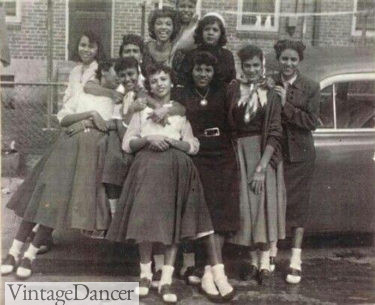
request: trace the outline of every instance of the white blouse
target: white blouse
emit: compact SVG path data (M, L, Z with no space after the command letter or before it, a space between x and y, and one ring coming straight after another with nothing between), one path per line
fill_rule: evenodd
M122 145L123 150L128 153L132 153L132 151L129 144L132 139L145 137L151 135L159 135L168 137L177 140L188 142L190 144L190 148L188 154L197 154L199 150L199 143L198 139L194 137L190 123L185 116L170 116L168 119L169 124L163 126L154 122L147 117L154 111L151 107L146 107L145 109L134 114L124 137Z
M97 111L101 116L105 120L109 120L112 118L114 106L114 103L112 99L104 96L96 96L82 92L77 94L76 94L71 98L64 104L62 109L57 113L57 117L60 123L66 115L81 113L91 111Z
M98 63L94 60L84 72L83 69L83 64L79 64L72 69L69 75L68 87L65 91L63 101L65 103L76 94L82 92L83 92L83 88L86 83L90 80L94 79L95 77L95 73L98 68Z

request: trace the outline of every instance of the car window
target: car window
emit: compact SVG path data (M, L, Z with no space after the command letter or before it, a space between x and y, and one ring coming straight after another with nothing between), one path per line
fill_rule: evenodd
M357 81L337 82L323 89L321 92L320 123L320 128L333 128L342 129L365 128L375 128L375 81L362 81Z
M375 128L375 81L352 81L348 82L336 83L336 108L337 128L343 129L350 128Z
M320 124L319 128L334 128L334 122L333 101L333 85L331 85L322 90L321 89L321 94L320 115Z

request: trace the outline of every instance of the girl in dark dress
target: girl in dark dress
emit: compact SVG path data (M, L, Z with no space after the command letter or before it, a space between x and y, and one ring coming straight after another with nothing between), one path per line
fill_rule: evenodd
M101 179L103 166L98 144L106 135L107 127L105 122L111 118L114 104L111 98L100 96L94 96L83 93L83 87L80 92L69 98L57 115L61 126L63 127L57 140L36 166L8 203L7 207L13 210L19 216L23 218L8 255L1 267L2 275L13 272L18 264L16 275L23 279L30 277L32 273L32 262L42 242L56 228L85 230L90 231L98 230L103 231L108 228L110 220L110 213L104 188ZM97 76L102 86L112 89L116 88L119 83L115 70L117 64L113 62L101 62L98 67ZM39 224L39 228L30 245L20 261L21 249L35 224ZM89 47L85 55L97 52L96 44Z
M287 282L293 284L299 283L301 279L301 249L304 231L309 211L309 200L315 161L315 151L312 131L316 129L318 125L320 98L320 89L319 84L300 74L298 70L298 65L303 59L303 54L305 47L301 41L281 40L276 43L274 47L276 53L276 57L280 65L280 72L276 79L276 84L275 91L281 97L282 111L282 123L284 131L284 140L283 145L285 172L285 180L287 195L287 203L286 222L288 227L292 227L293 231L293 238L292 253L290 261L289 270L286 279ZM271 250L271 256L276 256L277 248Z
M241 178L240 191L240 230L228 241L232 243L247 247L251 258L250 262L243 263L239 273L242 280L257 279L261 284L265 284L270 274L270 243L285 238L285 215L286 203L281 148L282 131L281 122L281 109L280 98L273 90L268 87L264 74L264 56L262 50L257 47L249 45L238 51L243 74L239 80L233 80L229 86L229 94L232 100L230 115L236 128L237 146L237 151L240 167Z
M123 148L127 153L135 152L136 156L125 182L116 213L107 235L108 239L119 242L133 240L138 244L140 255L140 285L137 292L142 297L146 296L149 292L153 275L151 269L151 256L153 244L160 243L165 245L165 260L158 288L164 302L174 304L177 300L177 296L171 287L177 248L177 244L185 238L196 238L206 236L211 263L216 272L214 280L216 284L224 289L228 284L221 262L217 257L213 236L212 224L197 170L188 154L195 155L199 149L199 142L193 135L191 127L185 116L170 116L168 125L163 126L155 123L149 118L152 108L146 107L144 110L134 115L124 138ZM146 85L153 97L161 105L170 104L171 74L170 68L163 66L151 66L148 70Z
M193 56L189 80L185 88L181 88L176 97L186 108L187 116L191 123L194 133L200 141L200 152L192 159L197 167L201 178L207 203L214 226L217 249L221 252L225 237L239 230L239 211L238 192L239 178L236 157L232 140L232 129L228 117L230 105L230 100L227 95L227 86L216 78L217 59L210 52L195 52ZM216 294L215 285L211 285L213 268L206 266L200 287L212 294ZM226 287L222 289L217 287L221 296L233 294L233 288Z
M236 74L234 58L232 52L224 48L227 42L224 17L216 13L208 13L200 20L194 34L194 38L197 48L186 53L185 57L182 59L180 58L173 63L173 67L177 74L178 80L178 84L183 85L187 85L186 81L191 77L191 72L193 63L193 59L196 53L201 51L205 51L209 52L216 57L218 62L217 66L216 77L221 82L227 83L236 78Z

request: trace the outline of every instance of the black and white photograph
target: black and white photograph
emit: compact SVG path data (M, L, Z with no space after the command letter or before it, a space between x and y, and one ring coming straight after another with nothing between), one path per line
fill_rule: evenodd
M1 190L1 272L0 305L180 304L185 305L232 304L237 305L310 305L375 304L375 0L0 0Z

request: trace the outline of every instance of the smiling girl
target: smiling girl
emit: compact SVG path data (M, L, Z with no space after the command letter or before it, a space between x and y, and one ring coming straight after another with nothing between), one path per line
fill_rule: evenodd
M55 228L66 229L74 229L92 231L98 230L103 231L109 227L110 215L103 185L100 180L101 174L99 143L106 135L107 128L106 121L110 119L113 111L113 102L109 97L87 95L82 91L69 98L57 115L62 129L56 142L52 147L43 157L10 200L7 206L23 219L7 256L1 267L2 275L12 273L18 265L16 273L18 278L23 279L30 277L32 273L32 263L41 244L51 233ZM112 62L101 62L98 67L96 76L102 86L114 90L119 84L115 69L116 65ZM21 250L34 225L39 223L39 228L22 258L20 259ZM97 50L98 46L96 42L89 40L89 48Z

